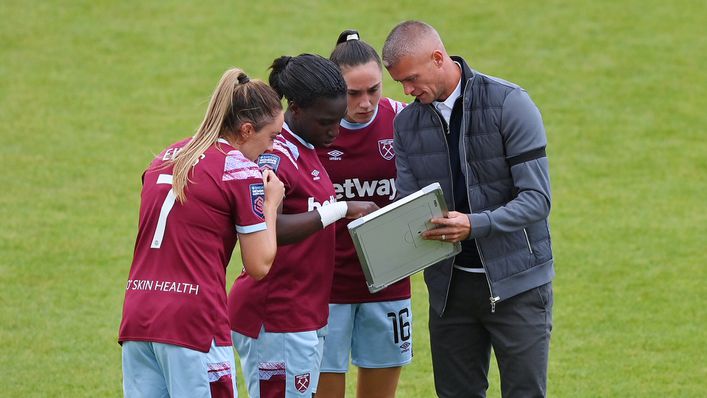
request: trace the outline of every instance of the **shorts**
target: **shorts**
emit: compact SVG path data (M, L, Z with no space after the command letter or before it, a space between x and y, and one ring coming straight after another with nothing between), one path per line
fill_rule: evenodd
M266 332L262 327L257 340L232 331L232 338L234 346L240 357L244 377L250 398L311 397L316 390L319 377L319 368L321 363L324 339L327 327L314 331L279 333Z
M231 346L216 346L214 342L207 353L175 345L152 342L134 341L125 341L122 345L122 360L124 397L171 397L226 398L237 397L234 354Z
M321 371L331 373L345 373L348 369L350 352L353 365L363 368L386 368L404 366L412 361L412 322L411 299L404 300L348 304L329 304L330 311L327 335L324 346L324 352Z

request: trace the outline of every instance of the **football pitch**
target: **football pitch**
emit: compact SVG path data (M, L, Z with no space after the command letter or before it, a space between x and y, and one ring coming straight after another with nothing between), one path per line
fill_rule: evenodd
M0 12L0 397L116 397L122 395L121 353L116 338L137 226L141 173L152 158L167 145L192 134L201 121L211 92L225 68L240 66L252 76L266 79L270 62L278 56L312 52L328 56L341 30L354 28L379 51L390 28L404 19L421 19L437 27L450 53L464 56L474 69L523 85L540 108L546 125L553 194L551 221L556 270L554 320L548 387L550 397L703 397L707 390L707 301L707 134L707 2L694 0L498 1L362 1L347 3L320 1L32 1L2 0ZM398 397L434 397L427 327L427 293L420 274L414 277L414 362L403 370ZM384 94L401 101L411 101L385 71ZM490 375L489 397L501 396L495 362ZM235 254L227 281L232 282L241 267ZM354 397L354 377L349 377L347 396ZM240 378L240 396L247 396Z

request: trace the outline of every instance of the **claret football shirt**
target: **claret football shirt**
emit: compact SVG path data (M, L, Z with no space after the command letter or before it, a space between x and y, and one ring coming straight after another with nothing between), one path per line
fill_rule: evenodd
M277 255L270 271L262 280L257 281L243 272L236 280L229 295L230 322L233 330L251 338L257 338L262 326L269 332L297 332L317 330L328 323L328 305L333 275L335 230L333 224L299 242L278 247ZM311 211L336 200L331 180L318 158L314 147L295 134L286 124L275 142L272 151L262 155L259 159L259 166L274 170L285 186L285 197L283 201L283 214L297 214Z
M186 139L167 148L153 161L143 175L138 234L128 281L125 286L125 299L118 341L147 341L171 344L208 352L213 341L220 346L231 345L225 286L226 269L239 233L250 233L267 229L263 216L264 192L261 172L257 165L223 140L209 147L195 165L186 189L186 202L182 204L176 200L172 190L172 159L191 139Z
M337 200L353 200L374 201L380 208L392 202L396 194L395 183L396 171L393 144L393 119L405 104L383 97L379 102L376 113L370 122L363 124L355 124L342 120L340 127L340 134L330 147L317 149L320 160L329 174L334 185ZM352 303L386 301L410 298L410 283L408 277L372 295L368 290L363 272L347 227L350 220L342 219L336 223L336 244L335 271L330 303Z

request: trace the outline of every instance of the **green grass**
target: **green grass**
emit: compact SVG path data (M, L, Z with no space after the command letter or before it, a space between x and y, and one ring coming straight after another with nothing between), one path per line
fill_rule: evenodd
M707 390L705 356L705 250L707 246L707 141L704 134L707 123L707 31L704 27L707 4L699 1L525 1L485 2L360 1L346 9L332 2L280 1L254 6L245 2L23 1L7 0L0 3L0 360L0 396L121 396L120 350L116 340L123 295L135 237L141 172L152 156L168 144L191 134L199 123L214 84L227 67L238 65L256 77L266 78L269 62L278 55L312 52L328 54L340 30L354 26L378 50L391 27L403 19L420 18L437 26L451 53L464 55L474 68L524 85L542 110L548 134L554 198L552 221L556 265L554 326L548 391L552 397L700 397ZM414 277L415 359L402 373L399 397L434 396L427 336L427 309L425 283ZM387 95L404 100L401 89L385 73ZM491 373L490 396L499 396L498 372Z

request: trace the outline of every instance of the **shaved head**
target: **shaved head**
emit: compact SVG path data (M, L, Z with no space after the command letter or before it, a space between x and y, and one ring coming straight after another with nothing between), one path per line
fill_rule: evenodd
M459 66L448 54L437 31L429 25L420 21L405 21L394 27L388 36L383 46L382 57L383 63L392 79L402 84L404 93L413 96L421 103L428 104L437 100L444 100L453 92L461 78L461 70Z
M411 20L403 22L394 27L388 36L384 44L382 52L383 63L386 68L394 66L401 58L412 55L431 52L435 50L439 50L446 55L446 51L442 41L437 31L431 26L423 22Z

